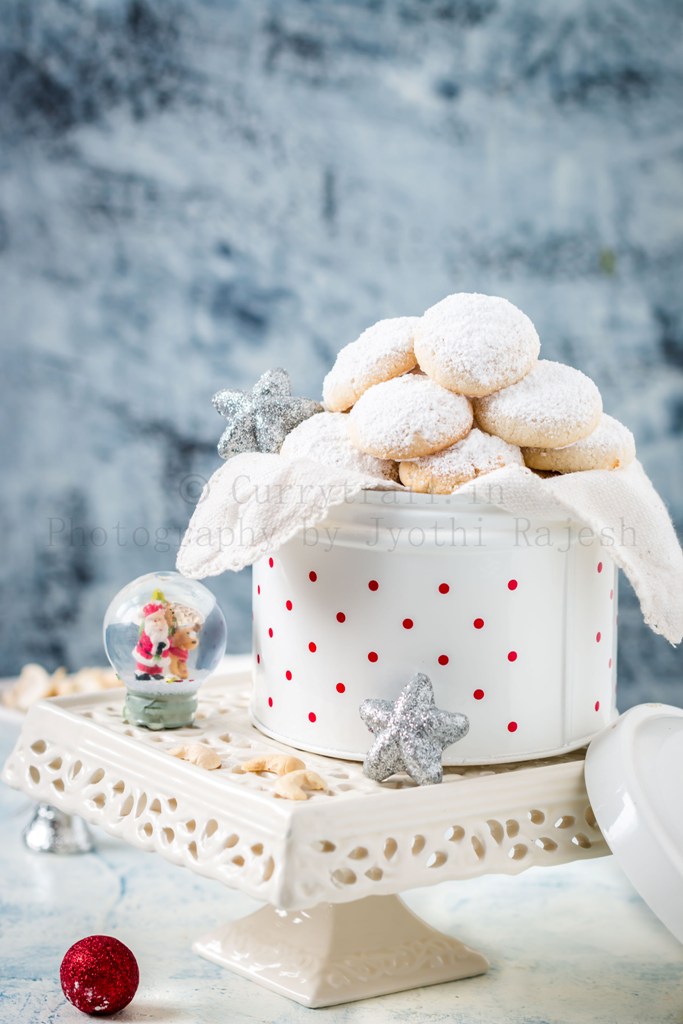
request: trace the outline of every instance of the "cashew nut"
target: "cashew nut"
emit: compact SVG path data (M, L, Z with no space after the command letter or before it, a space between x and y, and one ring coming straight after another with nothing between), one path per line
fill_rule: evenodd
M213 749L201 743L195 743L175 748L170 751L171 756L179 758L194 764L197 766L206 770L213 770L221 767L221 760Z
M296 757L280 753L274 753L253 758L241 765L241 769L246 772L270 772L279 776L283 776L305 768L305 763Z
M274 789L275 795L285 799L296 800L305 800L309 798L306 790L326 791L327 787L323 779L314 771L305 769L294 771L282 776L275 782Z

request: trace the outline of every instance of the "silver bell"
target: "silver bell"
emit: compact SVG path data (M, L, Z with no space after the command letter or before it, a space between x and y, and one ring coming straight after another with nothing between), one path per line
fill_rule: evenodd
M46 803L38 803L32 818L23 832L23 840L28 849L34 852L65 854L90 853L94 847L92 836L84 820L77 816L68 814Z

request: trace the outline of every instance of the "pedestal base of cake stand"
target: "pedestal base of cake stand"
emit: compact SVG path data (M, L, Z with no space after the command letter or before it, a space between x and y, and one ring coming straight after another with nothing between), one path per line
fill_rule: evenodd
M460 942L435 930L412 913L397 895L369 897L343 904L322 903L306 911L281 911L269 905L197 941L192 947L196 953L261 985L308 1007L317 1008L475 976L486 972L489 965L486 959Z

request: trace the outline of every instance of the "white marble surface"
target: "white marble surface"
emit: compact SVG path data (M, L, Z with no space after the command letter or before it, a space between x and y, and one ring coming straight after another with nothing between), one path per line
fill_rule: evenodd
M0 959L3 977L0 998L1 1024L64 1024L84 1019L62 996L57 975L62 954L77 939L99 931L117 936L134 950L141 968L141 985L134 1002L115 1019L122 1021L153 1021L167 1024L236 1024L247 1021L292 1024L314 1018L358 1024L408 1021L480 1024L667 1024L683 1020L683 949L664 929L631 888L612 858L530 871L515 878L491 876L465 883L448 883L407 894L409 905L433 925L483 951L493 964L488 976L324 1010L309 1010L280 998L199 958L190 951L191 940L216 925L256 908L254 901L97 833L97 850L91 855L67 858L30 854L21 844L20 831L32 811L28 799L0 784ZM16 724L0 720L0 758L4 761L16 734Z

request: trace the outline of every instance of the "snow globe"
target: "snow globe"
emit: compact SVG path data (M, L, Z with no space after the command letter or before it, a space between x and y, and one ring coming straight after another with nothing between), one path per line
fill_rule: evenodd
M103 637L106 654L118 677L128 688L122 716L128 723L154 730L184 727L192 724L197 705L197 692L201 684L216 668L225 653L226 639L225 620L213 594L203 584L187 579L177 572L148 573L134 580L117 593L108 607L103 624Z

